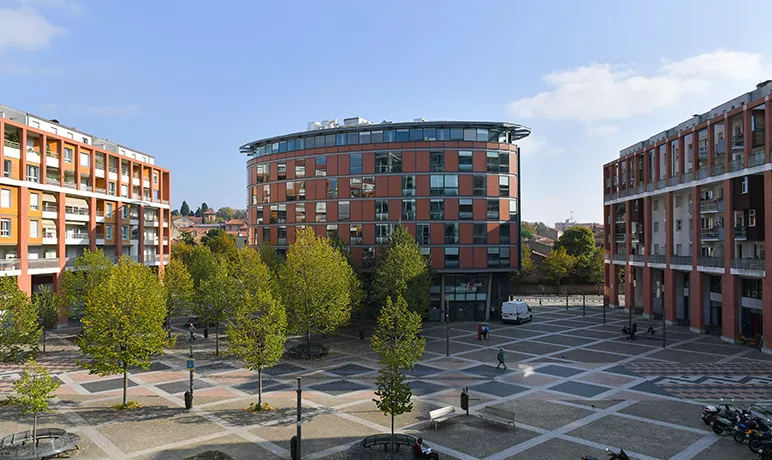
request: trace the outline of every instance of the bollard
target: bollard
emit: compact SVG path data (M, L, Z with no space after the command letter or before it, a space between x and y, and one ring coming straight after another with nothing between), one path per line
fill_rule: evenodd
M469 400L468 387L465 387L462 391L460 397L461 408L466 411L466 415L468 416L469 414Z
M188 391L187 390L184 394L185 409L190 410L193 406L193 398L192 394Z

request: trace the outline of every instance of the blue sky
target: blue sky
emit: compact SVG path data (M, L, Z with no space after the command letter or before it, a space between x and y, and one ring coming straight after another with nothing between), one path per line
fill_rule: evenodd
M772 6L769 2L683 1L620 2L616 1L485 2L427 1L358 2L148 1L0 0L0 103L26 110L153 154L159 165L172 169L173 206L186 199L194 208L204 200L211 206L246 207L245 160L237 151L240 144L259 138L303 130L308 121L359 116L372 120L451 119L505 120L531 126L534 135L522 143L522 206L524 219L550 223L567 218L572 211L579 221L599 221L602 216L602 165L618 155L619 150L753 88L759 81L772 77L772 42L764 37Z

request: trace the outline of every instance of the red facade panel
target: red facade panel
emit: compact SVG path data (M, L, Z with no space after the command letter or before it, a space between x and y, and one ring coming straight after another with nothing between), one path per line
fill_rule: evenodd
M417 220L421 220L428 221L430 218L430 203L429 199L422 199L418 198L416 202L416 214Z
M354 264L357 266L361 267L362 265L362 248L358 247L354 247L352 248L351 249L351 256Z
M488 244L499 244L500 240L500 225L497 223L487 223Z
M338 176L338 155L327 155L327 176Z
M498 184L498 175L488 175L486 179L487 181L487 196L494 197L499 195Z
M274 195L272 189L272 202L286 202L286 182L282 182L275 185L277 186L276 194Z
M395 222L400 220L402 216L402 204L401 200L390 199L389 202L389 219Z
M402 154L402 171L405 173L410 173L416 171L415 151L403 151Z
M432 268L436 269L440 269L444 268L444 249L437 247L433 247L430 252L431 256L431 262ZM434 233L433 229L431 233ZM434 227L434 223L432 226Z
M414 223L408 223L403 225L405 226L405 227L411 235L415 238L416 232L416 224Z
M473 153L473 171L478 172L486 172L486 151L476 150Z
M439 245L444 244L444 223L431 223L430 231L431 235L431 244L435 245ZM434 249L431 250L434 252ZM444 258L444 252L443 255Z
M373 174L375 170L375 164L374 153L369 152L367 153L363 153L362 156L363 174Z
M315 181L315 199L319 200L326 198L327 194L326 178L322 178Z
M351 201L351 220L354 222L358 222L363 220L363 201Z
M505 221L509 219L509 200L507 199L499 199L499 207L500 215L499 219L503 221Z
M458 214L459 210L458 199L445 199L445 220L458 220Z
M389 195L388 184L389 186L389 177L387 176L380 175L375 177L375 197L388 197Z
M473 244L473 223L462 223L458 226L460 227L459 232L459 240L460 244Z
M363 224L363 245L375 245L375 224Z
M270 230L270 244L274 246L277 245L278 239L278 227L271 227Z
M350 182L348 178L338 178L338 191L339 189L338 195L341 200L346 200L350 198Z
M334 222L338 220L338 201L327 201L327 222Z
M430 190L430 180L429 175L416 175L416 195L419 197L424 197L429 196Z
M293 203L289 203L291 204L287 204L286 210L287 222L289 224L295 223L295 215L296 215L295 211L296 205Z
M366 200L361 202L362 203L363 213L362 220L366 222L370 222L375 220L375 202L372 200Z
M388 196L393 197L400 197L402 194L402 176L388 176Z
M348 175L350 170L350 158L348 154L342 154L337 156L338 160L337 169L337 175Z
M295 159L291 159L287 161L287 179L295 179Z
M478 269L482 269L487 268L487 249L483 247L475 247L474 250L474 268Z
M516 246L511 246L509 247L510 253L510 267L513 268L517 268L518 266L518 247Z
M444 168L446 172L458 172L458 151L454 150L446 150L444 156Z
M428 172L430 169L430 152L427 150L415 151L415 171L420 172Z
M509 157L510 165L509 170L511 174L517 174L519 173L518 168L518 154L516 151L512 151L509 153Z
M473 196L473 175L464 174L459 176L459 196Z
M459 251L459 264L460 268L470 269L474 268L474 253L472 247L461 247Z
M269 175L270 181L274 181L277 180L278 176L278 163L273 162L275 163L270 163L269 168Z
M486 208L487 204L486 199L473 199L473 216L474 220L479 221L483 221L487 220L487 210Z

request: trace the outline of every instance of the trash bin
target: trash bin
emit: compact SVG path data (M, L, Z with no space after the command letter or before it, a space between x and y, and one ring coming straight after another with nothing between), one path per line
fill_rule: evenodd
M290 445L291 449L290 448L291 457L293 460L297 460L297 437L296 435L291 437Z
M208 338L209 332L208 327L205 327L204 330L203 335L205 339Z
M189 410L193 407L193 397L189 390L184 393L185 408Z
M467 412L467 416L468 414L469 402L469 396L467 388L464 388L461 393L460 398L461 406L462 410L468 411Z

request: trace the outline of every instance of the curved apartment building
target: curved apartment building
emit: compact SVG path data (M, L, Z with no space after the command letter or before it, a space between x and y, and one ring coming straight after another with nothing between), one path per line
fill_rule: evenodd
M447 315L450 320L485 320L497 314L502 300L508 298L508 274L520 266L520 156L516 141L530 135L530 130L520 125L499 122L425 121L374 124L360 118L345 119L343 126L333 122L310 124L308 131L258 140L241 146L241 153L248 155L249 245L256 246L268 242L282 251L293 242L297 228L312 226L319 235L336 233L350 246L354 262L365 270L372 269L381 246L386 243L394 225L402 222L416 239L438 275L431 297L430 319L439 320Z

